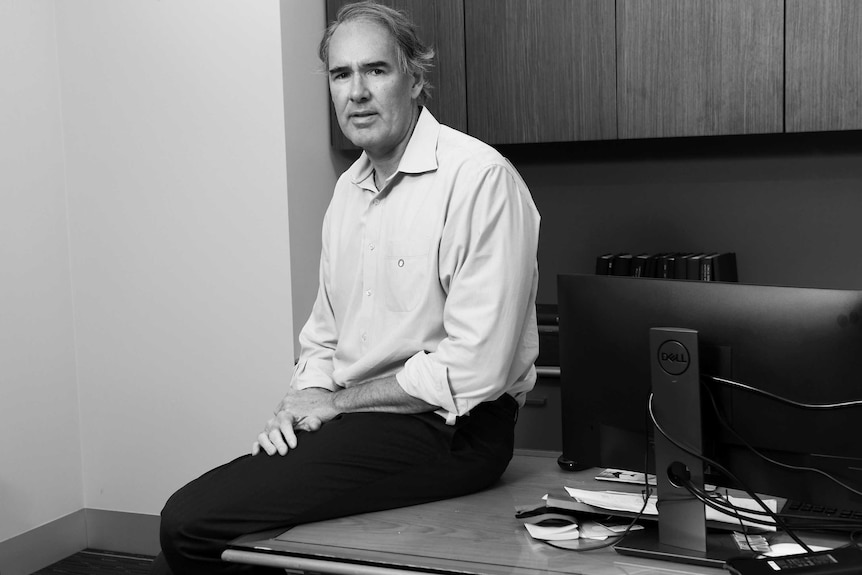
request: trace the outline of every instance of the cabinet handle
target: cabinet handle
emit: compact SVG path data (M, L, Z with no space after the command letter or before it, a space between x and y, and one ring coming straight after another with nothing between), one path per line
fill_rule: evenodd
M553 377L560 378L560 367L542 366L536 366L536 372L538 376L547 377Z
M541 397L535 398L527 397L525 401L525 407L541 407L547 404L547 397Z

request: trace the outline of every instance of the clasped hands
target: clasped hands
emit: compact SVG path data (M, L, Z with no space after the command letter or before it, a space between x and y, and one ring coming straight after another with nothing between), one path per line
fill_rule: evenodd
M273 418L268 421L252 447L252 455L256 455L262 450L268 455L283 455L297 446L297 431L315 431L338 414L333 401L335 392L320 388L309 388L301 390L291 389L276 407Z

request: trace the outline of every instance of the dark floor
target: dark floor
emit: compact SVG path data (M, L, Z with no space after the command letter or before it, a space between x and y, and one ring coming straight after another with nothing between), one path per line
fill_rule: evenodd
M32 575L149 575L153 558L148 556L97 550L87 549L36 572Z

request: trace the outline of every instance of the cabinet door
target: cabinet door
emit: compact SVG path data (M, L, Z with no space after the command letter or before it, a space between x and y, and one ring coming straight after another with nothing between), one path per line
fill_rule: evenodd
M519 410L518 419L515 429L515 448L521 449L553 451L562 452L562 420L559 367L539 368L540 373L534 388L528 393L524 407Z
M787 0L787 32L786 71L787 76L786 109L786 132L862 129L862 3L857 0Z
M615 99L614 0L467 0L465 7L467 70L468 125L470 134L492 144L608 139L616 137Z
M642 138L783 132L783 0L617 0L617 40L619 92L619 134L621 138Z
M462 131L467 131L464 41L464 13L463 0L379 0L379 2L408 12L417 27L420 38L434 47L436 53L435 64L429 75L429 80L432 86L431 99L425 104L438 121ZM330 106L331 139L333 147L344 149L355 148L342 134L333 110ZM356 0L327 0L327 23L333 21L340 6Z

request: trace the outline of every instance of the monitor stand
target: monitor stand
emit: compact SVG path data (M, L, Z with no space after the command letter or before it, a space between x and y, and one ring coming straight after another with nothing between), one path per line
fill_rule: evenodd
M708 534L705 539L706 543L704 550L695 550L683 548L661 542L658 530L651 526L643 530L632 531L619 543L613 548L622 555L650 558L665 561L669 561L718 568L722 568L728 559L743 556L754 556L753 553L740 550L729 533L720 533Z
M702 438L700 392L700 375L697 331L679 328L651 328L650 333L651 373L653 394L651 408L664 433L656 429L654 433L659 516L657 529L651 528L630 533L614 547L619 553L721 568L728 558L747 554L737 547L730 534L707 534L704 504L682 487L683 481L690 481L697 490L704 491L703 462L666 438L665 434L696 453L702 453Z

